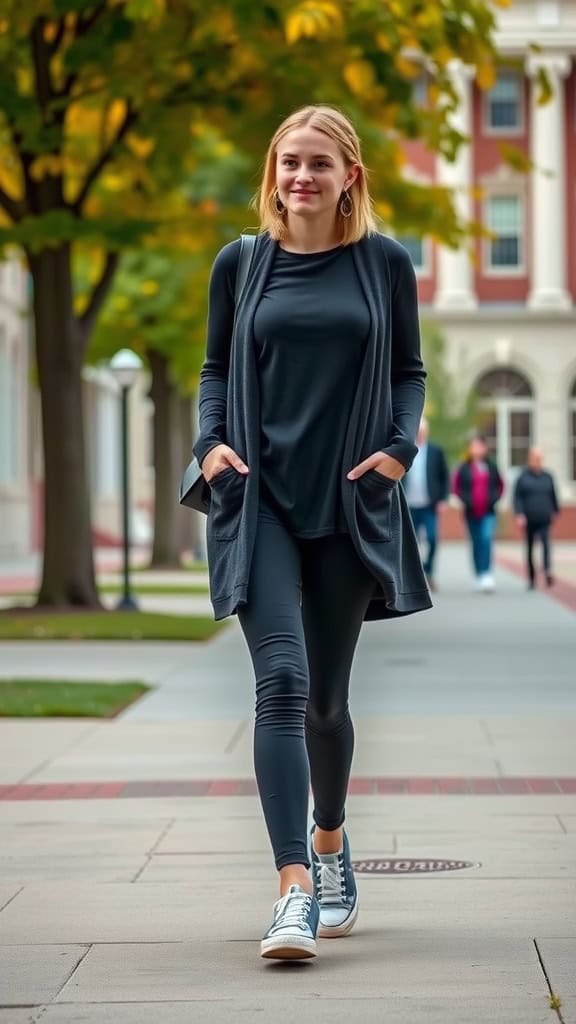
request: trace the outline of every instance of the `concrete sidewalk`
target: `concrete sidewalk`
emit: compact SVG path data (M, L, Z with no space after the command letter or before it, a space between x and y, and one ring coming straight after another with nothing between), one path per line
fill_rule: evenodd
M133 1024L286 1020L416 1024L551 1024L576 1022L576 616L543 592L526 594L521 579L500 569L496 595L473 594L464 549L442 548L434 611L398 622L366 624L355 665L352 696L357 742L347 821L355 859L360 862L361 919L351 937L322 944L315 963L277 965L259 960L259 940L268 923L277 885L254 787L251 750L252 685L250 667L237 623L206 646L179 644L4 644L0 649L1 674L144 679L156 685L153 692L115 721L11 721L0 727L0 928L0 1024ZM560 1011L550 1008L550 990L563 999Z

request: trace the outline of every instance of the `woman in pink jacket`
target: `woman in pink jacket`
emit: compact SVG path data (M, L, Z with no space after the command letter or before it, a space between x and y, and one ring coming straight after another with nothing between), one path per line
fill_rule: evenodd
M456 469L453 480L453 491L463 503L465 519L470 537L477 589L487 592L494 591L494 581L491 574L492 546L496 522L496 506L504 490L503 480L494 461L489 458L486 440L482 435L475 435L469 443L467 459Z

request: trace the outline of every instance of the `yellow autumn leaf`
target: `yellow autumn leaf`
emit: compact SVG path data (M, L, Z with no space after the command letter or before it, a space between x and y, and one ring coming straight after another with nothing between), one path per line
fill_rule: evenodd
M485 91L491 89L495 85L496 79L496 68L493 62L484 62L477 65L476 72L476 82L479 88Z
M435 62L440 68L444 68L454 57L454 53L452 49L444 43L434 49L433 58Z
M143 295L149 296L153 296L157 294L159 290L159 285L157 281L151 279L146 281L142 282L140 290Z
M376 36L376 43L379 49L383 52L389 52L392 48L392 41L389 36L382 32L378 32Z
M156 144L155 140L143 138L133 133L129 133L126 138L126 143L130 151L136 156L141 159L145 159L152 153L155 148Z
M339 31L342 26L342 14L338 6L328 0L304 0L288 14L285 25L286 40L290 44L296 43L300 38L327 38Z
M102 176L102 184L104 188L111 192L119 192L126 187L126 181L124 177L118 173L109 171Z
M394 63L397 70L405 79L413 80L420 76L422 72L422 67L418 62L408 59L401 54L398 54L394 59Z
M126 102L122 99L118 98L113 100L108 108L106 120L107 120L107 127L109 130L111 135L114 135L120 127L124 120L126 115Z
M371 91L375 83L375 74L372 65L366 61L360 60L349 62L344 68L343 75L347 85L355 94L365 96Z
M33 180L40 181L49 176L55 177L61 173L63 169L63 161L60 155L53 154L44 154L34 159L29 169L29 173Z
M45 22L43 32L44 41L49 44L53 42L57 35L58 31L58 23L54 21L50 22Z

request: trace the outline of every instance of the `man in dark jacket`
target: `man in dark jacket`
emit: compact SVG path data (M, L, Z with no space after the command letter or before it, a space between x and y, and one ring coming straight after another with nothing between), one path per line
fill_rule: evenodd
M514 492L514 509L518 525L525 531L526 545L527 571L529 583L529 589L533 589L535 584L535 571L533 559L533 549L536 538L540 539L543 552L543 568L548 587L554 582L551 570L549 531L551 523L560 510L552 475L543 468L543 459L541 450L533 447L529 453L527 466L518 477Z
M424 530L428 548L423 565L430 589L435 591L434 563L437 547L438 525L438 508L448 497L450 486L449 471L443 449L439 446L429 442L429 425L425 418L422 418L416 440L418 450L411 468L404 476L403 483L412 519L417 536Z

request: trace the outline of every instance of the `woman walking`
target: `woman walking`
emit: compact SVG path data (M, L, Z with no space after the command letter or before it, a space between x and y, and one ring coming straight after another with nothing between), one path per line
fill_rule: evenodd
M431 604L405 499L398 483L416 454L415 440L423 405L425 372L421 363L415 278L407 252L397 242L376 232L358 138L352 124L335 109L318 105L297 111L281 123L270 144L258 200L260 226L247 282L235 309L234 294L241 242L228 243L215 260L210 283L207 351L200 382L200 434L194 449L212 493L206 536L212 601L217 620L237 612L253 663L256 685L254 753L257 784L279 876L280 894L260 950L263 956L280 959L315 957L317 935L335 937L348 934L357 916L358 900L343 819L355 737L348 709L349 677L363 619L411 614ZM312 783L314 832L308 837L308 797Z
M465 518L470 538L477 589L486 592L492 592L495 586L491 571L493 538L496 525L496 506L503 492L503 482L495 462L489 458L486 440L482 435L476 435L469 442L467 459L458 467L454 475L453 490L463 503Z

